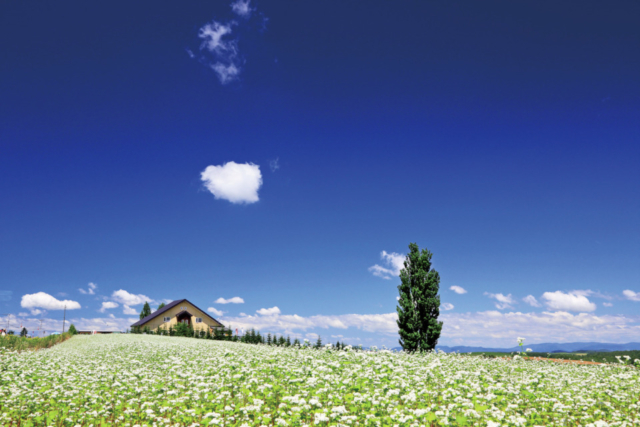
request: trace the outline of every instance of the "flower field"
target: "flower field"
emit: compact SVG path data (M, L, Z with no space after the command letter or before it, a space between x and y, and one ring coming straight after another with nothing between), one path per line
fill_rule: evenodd
M446 354L410 355L383 351L373 352L338 351L275 347L185 338L138 335L101 335L95 336L77 336L55 347L35 352L0 351L0 426L206 426L445 426L630 426L639 424L640 375L637 368L612 365L577 365L507 359L494 359Z

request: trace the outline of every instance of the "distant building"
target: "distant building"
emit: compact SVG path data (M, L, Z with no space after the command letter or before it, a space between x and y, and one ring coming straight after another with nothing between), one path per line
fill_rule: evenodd
M150 315L131 325L132 328L136 328L143 329L147 327L153 331L159 328L167 330L172 326L174 327L179 323L187 324L195 330L208 330L225 327L222 324L202 310L197 307L186 299L174 301L157 310Z

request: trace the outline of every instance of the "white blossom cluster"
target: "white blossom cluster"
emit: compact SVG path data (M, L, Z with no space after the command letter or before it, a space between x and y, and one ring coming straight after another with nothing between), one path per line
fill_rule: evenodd
M496 358L490 359L453 354L435 353L415 355L385 351L335 351L331 349L287 348L184 338L140 335L80 336L47 350L18 353L0 349L0 426L217 426L223 427L280 426L369 426L373 427L426 426L568 426L599 427L640 425L640 372L637 368L620 365L578 365Z

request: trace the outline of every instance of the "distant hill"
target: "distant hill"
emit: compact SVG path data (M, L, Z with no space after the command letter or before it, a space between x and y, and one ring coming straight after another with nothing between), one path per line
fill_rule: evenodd
M477 352L502 352L506 353L517 352L529 348L536 352L546 353L563 352L589 352L598 351L602 352L613 351L621 351L640 350L640 343L636 342L623 344L592 342L578 342L574 343L552 343L530 344L525 345L522 349L518 346L507 348L493 348L466 346L437 346L436 348L445 352L458 352L462 353ZM395 348L400 350L401 348Z

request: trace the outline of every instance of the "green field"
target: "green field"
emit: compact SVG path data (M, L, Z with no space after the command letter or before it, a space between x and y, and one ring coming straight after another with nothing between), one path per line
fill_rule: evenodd
M293 347L288 348L185 338L142 335L77 336L52 348L35 352L0 351L0 425L5 426L255 426L490 426L625 426L639 423L640 370L620 365L577 365L448 354L409 355L405 353L319 350Z

